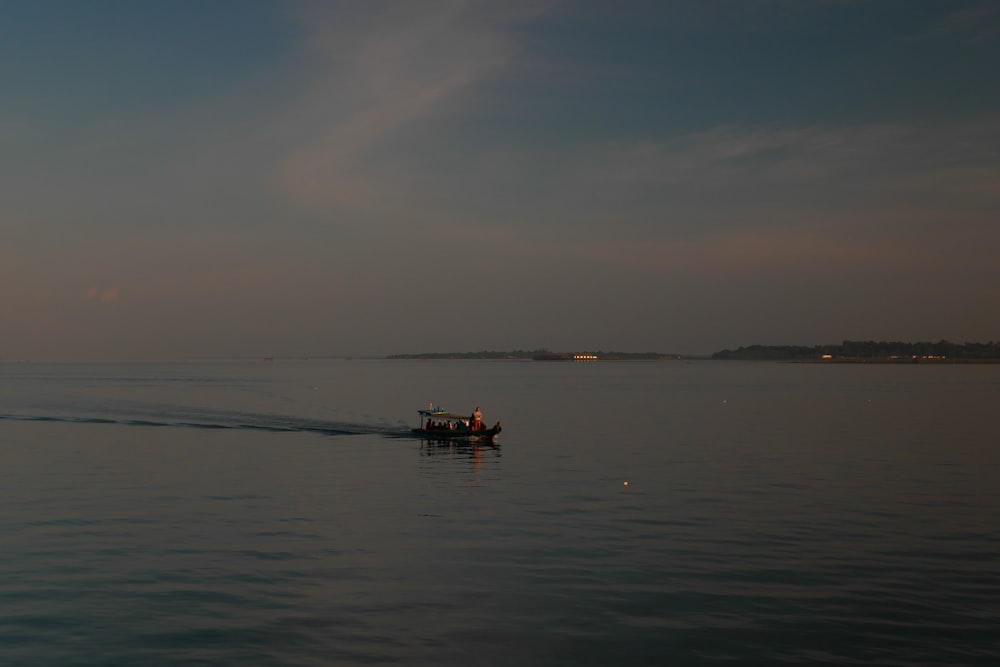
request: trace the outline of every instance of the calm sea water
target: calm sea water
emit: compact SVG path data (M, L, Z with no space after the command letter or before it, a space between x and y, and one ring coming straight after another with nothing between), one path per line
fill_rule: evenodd
M570 362L277 361L147 364L0 364L0 665L776 665L997 665L1000 650L1000 366L843 366L723 362ZM505 425L498 446L434 445L405 436L428 401L462 413L481 405L485 422Z

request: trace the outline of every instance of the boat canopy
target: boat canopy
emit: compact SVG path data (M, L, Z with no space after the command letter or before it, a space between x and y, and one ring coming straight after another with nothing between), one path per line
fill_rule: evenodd
M444 422L453 422L456 426L460 424L468 428L470 421L470 415L464 415L453 413L443 409L439 406L426 409L419 409L418 412L421 417L421 428L424 427L425 419L439 423Z

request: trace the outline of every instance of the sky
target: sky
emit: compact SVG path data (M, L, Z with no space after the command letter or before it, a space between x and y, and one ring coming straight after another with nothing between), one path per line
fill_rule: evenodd
M384 355L398 353L521 349L649 351L695 355L748 344L827 344L849 339L978 342L1000 340L1000 4L991 0L622 0L410 0L392 1L142 0L0 1L0 360L85 360Z

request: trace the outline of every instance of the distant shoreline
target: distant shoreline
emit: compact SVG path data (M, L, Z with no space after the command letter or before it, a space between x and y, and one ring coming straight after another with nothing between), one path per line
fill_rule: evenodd
M634 353L610 351L552 352L544 349L529 351L518 350L512 351L446 352L438 353L413 353L388 355L386 359L407 360L483 360L556 361L614 361L647 360L658 361L683 359L682 355L653 352Z
M858 341L846 340L839 344L806 346L798 345L757 345L743 346L733 350L726 349L711 355L714 360L761 360L829 363L887 363L891 364L910 363L1000 363L1000 343L995 342L981 343L957 343L945 340L934 342L873 341Z
M1000 364L1000 343L956 343L945 340L934 342L870 341L846 340L839 344L805 346L801 345L758 345L742 346L733 350L727 349L707 355L687 355L656 352L630 352L595 350L560 352L546 349L502 351L486 350L467 352L431 352L392 354L384 358L403 360L511 360L592 362L597 361L674 361L678 360L763 361L794 363L863 364Z
M986 358L982 359L968 358L921 358L884 359L852 359L848 358L832 359L774 359L770 361L782 361L788 363L827 364L869 364L892 365L910 365L914 364L927 365L958 365L981 364L1000 364L1000 358ZM748 359L744 361L767 361L769 360Z
M728 361L758 362L765 363L831 365L985 365L1000 364L1000 358L976 359L953 358L949 359L894 359L882 358L868 359L846 358L830 359L770 358L715 359L707 355L694 356L666 355L657 357L625 358L602 357L597 359L575 360L571 358L561 359L536 359L521 357L483 357L460 354L452 355L448 353L417 353L393 355L384 358L391 360L421 360L425 361L446 360L532 361L575 361L580 364L589 361L681 361L715 362L724 363Z

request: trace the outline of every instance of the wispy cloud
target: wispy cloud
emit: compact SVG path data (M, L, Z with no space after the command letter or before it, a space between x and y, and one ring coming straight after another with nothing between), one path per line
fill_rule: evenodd
M281 124L310 126L280 167L280 184L289 195L304 205L334 206L356 212L379 210L387 200L385 175L392 173L393 165L378 165L378 154L387 140L403 129L416 130L417 122L460 102L460 94L507 63L517 53L517 45L503 28L511 21L523 18L528 7L515 5L504 12L483 3L443 0L430 3L395 3L378 6L384 10L347 17L324 7L309 13L308 57L314 58L315 77L307 91L280 120Z
M523 173L525 187L518 190L519 208L483 231L495 247L514 247L524 256L574 257L578 260L650 275L707 271L813 271L848 266L903 270L939 265L942 238L973 237L989 244L999 240L988 222L995 218L1000 197L1000 158L993 146L1000 145L1000 122L984 121L931 126L912 124L829 125L797 128L726 126L664 140L585 146L560 153L527 151L489 160L483 171L459 178L458 188L486 178L510 188L512 174ZM964 253L971 265L986 267L993 261L979 250L954 247L953 253ZM531 244L518 243L529 233Z
M892 194L899 198L894 204L907 208L909 195L920 195L942 201L950 194L994 196L1000 168L1000 157L994 147L1000 142L1000 122L984 121L930 126L915 124L828 125L799 128L719 127L666 140L588 146L566 155L534 159L526 154L519 159L526 164L543 160L567 165L552 178L561 200L570 192L576 193L576 209L593 211L630 203L629 209L639 217L657 210L665 216L697 204L702 211L726 212L730 218L759 222L758 213L799 209L808 203L845 210L871 205L874 198L887 205Z

